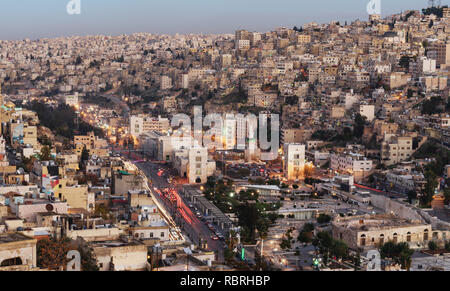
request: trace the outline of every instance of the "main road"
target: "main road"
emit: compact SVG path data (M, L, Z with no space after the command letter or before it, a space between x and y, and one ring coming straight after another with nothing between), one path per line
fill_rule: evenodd
M198 219L195 214L196 211L194 207L189 207L189 204L182 195L179 194L182 187L169 181L170 173L173 173L173 169L166 165L147 161L135 163L135 164L146 176L151 181L149 186L152 188L159 203L163 204L170 213L175 222L188 236L194 244L199 244L200 239L207 242L207 248L216 253L218 261L224 261L224 242L220 240L214 240L212 237L216 235L207 226L207 225ZM169 194L175 199L171 200L168 196L163 193L166 188Z

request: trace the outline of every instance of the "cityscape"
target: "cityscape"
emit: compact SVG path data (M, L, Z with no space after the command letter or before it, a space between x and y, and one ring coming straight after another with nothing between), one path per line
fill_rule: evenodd
M66 35L45 38L0 39L0 271L136 271L153 272L176 271L240 271L262 273L273 271L450 271L450 7L441 1L423 1L423 7L382 14L383 1L367 0L362 6L366 18L305 23L300 19L295 27L275 27L264 33L242 27L228 33L147 33ZM67 0L67 13L71 18L89 11L83 1ZM188 277L177 283L181 286L218 284ZM248 279L258 286L269 282L269 275ZM246 279L229 278L224 285L246 285Z

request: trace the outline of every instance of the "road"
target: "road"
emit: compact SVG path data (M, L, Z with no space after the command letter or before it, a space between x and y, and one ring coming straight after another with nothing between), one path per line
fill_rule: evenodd
M163 164L148 162L141 162L135 164L147 177L151 182L151 186L155 190L158 201L169 211L177 225L185 232L194 244L198 244L201 239L206 240L208 249L216 253L218 261L224 261L224 242L220 240L214 240L211 238L214 234L207 226L195 216L196 208L190 208L188 203L183 196L179 194L181 189L181 185L177 185L168 182L169 175L168 173L173 170L169 167ZM163 194L164 190L169 188L173 190L169 193L176 198L176 202L172 201ZM163 174L159 177L158 173L160 169L164 170Z

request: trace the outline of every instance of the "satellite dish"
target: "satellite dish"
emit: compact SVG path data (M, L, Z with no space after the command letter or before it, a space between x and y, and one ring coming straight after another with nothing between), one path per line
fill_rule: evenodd
M46 210L49 212L51 212L55 209L54 208L52 204L47 204L46 206Z

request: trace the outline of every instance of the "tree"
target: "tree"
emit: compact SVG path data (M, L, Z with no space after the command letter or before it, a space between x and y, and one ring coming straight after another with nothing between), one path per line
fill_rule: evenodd
M255 203L246 202L238 207L238 213L239 225L242 227L243 231L242 230L243 239L252 243L255 239L255 232L259 216L257 208Z
M332 218L331 217L331 216L324 214L320 214L317 218L317 222L320 224L324 224L330 222Z
M348 247L346 243L344 241L340 240L333 240L332 246L330 250L331 254L335 256L335 257L339 259L340 258L344 259L347 257L348 251Z
M51 238L53 239L47 239L39 240L36 245L37 263L38 267L47 269L52 270L58 270L65 269L69 260L66 258L67 254L70 249L70 240L66 238L58 240Z
M399 66L405 69L409 69L410 59L412 59L408 56L402 56L399 61Z
M408 195L408 199L409 203L412 203L413 200L417 198L417 194L416 191L412 190L411 190L406 194Z
M312 240L314 228L314 225L311 223L306 223L303 228L300 232L298 238L297 238L299 242L306 243L310 243Z
M39 157L41 161L47 161L52 160L51 154L51 150L49 146L45 146L41 148L41 151Z
M80 169L84 167L85 162L89 160L89 152L86 147L87 146L84 146L82 152L80 160Z
M411 250L409 246L406 242L396 244L396 243L390 241L390 242L385 243L380 249L380 254L382 258L390 258L394 259L397 263L401 264L405 269L409 269L411 264L411 257L415 250Z
M78 249L77 249L80 254L81 262L81 270L84 271L99 271L99 268L97 263L97 259L92 249L87 242L82 239L80 239L76 242L78 242Z
M438 249L438 245L433 241L430 241L428 244L428 246L429 250L434 251Z
M356 114L354 121L354 125L353 134L356 138L361 138L364 132L364 129L366 121L366 117L363 117L360 113Z

